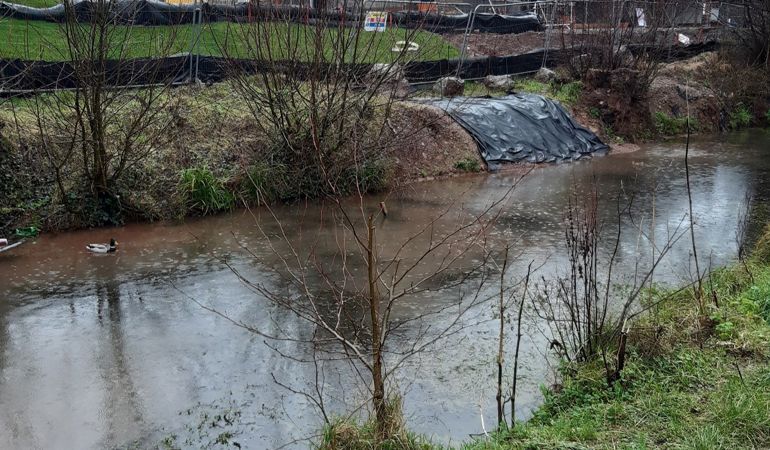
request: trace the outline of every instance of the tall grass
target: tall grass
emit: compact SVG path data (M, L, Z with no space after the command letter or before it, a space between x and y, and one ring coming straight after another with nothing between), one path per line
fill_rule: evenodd
M731 129L735 130L743 128L749 127L754 119L753 115L748 107L742 103L739 103L734 110L730 112L729 117L729 125Z
M181 192L185 195L188 207L191 211L196 211L204 215L210 214L226 210L232 209L235 203L235 196L226 188L223 180L215 176L208 168L202 167L184 169L181 174L180 187Z

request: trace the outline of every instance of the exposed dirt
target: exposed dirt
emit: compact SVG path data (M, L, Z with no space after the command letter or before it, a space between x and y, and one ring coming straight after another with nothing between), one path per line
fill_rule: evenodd
M573 45L573 41L582 45L596 45L600 43L602 38L602 31L590 31L559 29L555 29L549 32L538 32L532 31L519 34L500 34L473 32L469 35L467 45L467 56L472 57L517 55L548 47L552 49L569 48ZM696 44L719 39L719 30L708 30L685 28L676 30L686 35ZM459 49L463 46L464 32L442 33L443 38ZM669 39L672 31L666 29L661 39Z
M718 97L706 84L700 75L707 65L718 64L717 54L713 52L708 52L687 60L663 65L659 70L658 75L651 85L649 93L649 108L651 115L660 112L672 117L680 118L689 115L697 120L701 131L714 131L719 129L720 107Z
M149 155L128 169L116 189L119 193L124 220L142 220L177 219L189 213L180 188L180 173L188 168L207 168L233 192L239 192L249 172L267 151L267 139L261 136L253 117L226 84L207 87L185 87L173 90L174 106L169 112L171 119L166 127L167 141L157 145ZM388 168L388 184L393 187L420 180L486 169L474 141L470 135L440 109L409 102L397 102L380 143L388 143L383 160ZM5 234L14 228L33 224L47 231L89 226L77 216L58 207L59 202L50 193L57 192L52 176L40 177L50 172L42 153L28 147L37 145L34 137L35 120L27 120L21 127L26 131L9 133L13 142L0 133L0 166L6 169L0 176L0 201L0 230ZM77 178L65 177L65 190L75 192ZM0 111L0 123L13 123L7 111Z
M467 42L468 52L466 56L470 57L493 56L506 56L527 53L534 50L546 48L546 33L542 32L525 32L527 33L505 35L484 33L474 33L470 34ZM464 33L449 33L441 36L459 49L463 46ZM559 48L561 45L560 36L552 33L549 48Z
M639 145L631 143L610 143L610 149L611 153L616 154L623 154L632 153L637 151L641 148Z
M470 135L441 109L431 106L414 103L404 103L400 105L390 121L391 131L396 131L401 138L394 141L395 145L391 154L394 161L394 178L397 183L406 183L422 178L430 178L462 172L456 165L460 162L476 161L478 169L485 170L485 164L479 154L476 143Z
M584 81L584 90L578 106L574 108L575 114L579 122L587 124L592 131L597 132L596 125L601 126L599 134L603 137L605 141L609 141L616 136L622 136L633 141L637 140L649 130L651 126L650 115L648 109L648 100L640 86L639 73L631 70L621 69L611 71L592 69L587 74Z

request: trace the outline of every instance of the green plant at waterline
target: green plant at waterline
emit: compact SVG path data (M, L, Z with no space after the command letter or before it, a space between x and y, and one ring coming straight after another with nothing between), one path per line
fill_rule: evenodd
M370 193L379 192L385 190L388 186L391 171L391 167L384 161L367 161L359 167L351 168L342 172L338 188L341 194L346 195L353 194L358 192L365 193Z
M248 171L240 186L239 192L245 200L259 204L277 201L289 201L304 198L318 198L328 194L343 195L378 192L387 189L390 178L391 168L386 161L368 161L359 166L346 168L337 173L333 179L325 180L322 175L313 170L299 171L295 170L290 173L291 168L287 164L261 162L254 164ZM329 191L329 186L334 186L334 192Z
M454 166L457 170L465 172L473 172L473 173L481 171L481 165L477 159L470 158L466 158L456 162Z
M768 125L770 126L770 110L769 108L765 115L767 124Z
M234 206L235 198L233 194L226 188L222 179L216 177L208 168L203 167L184 169L181 175L181 190L186 197L188 207L190 210L197 211L204 215L230 209Z
M659 134L666 136L678 135L687 132L687 128L689 124L690 131L699 131L700 125L696 119L691 117L674 117L659 111L653 115L653 120L655 127Z
M364 423L358 423L353 420L336 420L324 427L320 441L316 447L320 450L367 450L371 449L414 450L435 450L439 448L426 439L407 430L404 420L402 401L400 397L386 399L385 406L387 419L384 428L380 430L373 420L369 420ZM384 436L378 435L378 431L383 431Z
M753 115L747 106L741 103L739 103L734 110L730 113L729 118L729 125L731 129L735 130L748 127L754 119Z
M281 164L269 164L261 162L253 165L248 171L245 178L242 183L240 192L247 200L258 204L265 203L269 203L278 200L287 200L291 198L291 193L287 183L287 173L286 166Z

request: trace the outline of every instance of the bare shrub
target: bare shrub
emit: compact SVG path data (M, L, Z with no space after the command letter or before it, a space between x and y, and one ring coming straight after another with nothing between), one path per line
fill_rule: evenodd
M61 59L67 62L69 68L54 85L73 86L69 88L36 92L13 112L17 117L19 140L44 153L47 167L55 186L55 201L83 225L115 224L121 221L123 212L131 209L129 194L132 187L143 184L142 172L132 170L157 148L172 140L168 125L174 120L174 102L168 92L172 82L171 76L163 78L161 59L136 60L137 51L133 25L122 25L114 9L121 7L114 2L98 0L91 3L92 13L85 19L78 16L72 3L65 1L65 20L59 26L59 32L40 39L63 39L66 45L62 47L61 42L46 42L53 48L62 48ZM176 43L176 28L170 27L143 41L149 56L164 56L172 53ZM141 36L151 35L145 29ZM149 86L146 80L154 80Z
M639 239L644 239L656 250L646 264L637 261L635 272L630 279L619 280L615 269L621 238L624 214L630 214L617 203L616 223L609 225L617 229L608 233L598 218L598 193L595 187L589 192L581 195L573 194L565 219L565 242L568 253L569 266L566 275L553 282L543 282L534 305L539 316L548 321L553 337L551 348L567 362L585 362L599 358L604 365L607 382L611 385L620 378L625 362L625 347L632 320L650 305L641 305L640 298L659 264L672 246L685 233L680 224L670 232L663 243L656 242L644 229L638 227ZM609 244L609 255L603 253L605 241ZM619 287L628 280L627 286Z
M424 30L389 30L383 33L363 32L365 12L362 2L345 2L341 6L343 10L356 12L347 18L352 27L339 26L330 16L322 15L307 24L295 23L286 10L276 9L270 19L229 25L226 40L219 42L220 49L230 62L232 85L239 93L255 120L253 130L266 144L255 158L257 164L269 168L285 182L284 198L335 196L382 189L389 174L388 158L392 151L408 141L414 130L394 129L390 120L395 102L406 94L406 81L403 77L403 65L422 54L432 52L431 46L442 42L437 39L431 40ZM419 52L412 52L409 45L398 45L399 41L420 43ZM260 66L254 71L244 69L244 58ZM240 42L236 49L229 44L231 40Z
M616 133L633 139L651 127L648 103L648 92L653 81L656 77L661 63L668 55L676 41L675 24L684 11L693 5L689 2L667 0L644 2L633 2L609 0L598 2L583 2L574 9L575 21L571 26L561 28L561 45L565 52L565 64L574 77L584 80L587 88L584 102L588 108L596 112L606 126ZM644 12L644 26L640 26L639 10Z

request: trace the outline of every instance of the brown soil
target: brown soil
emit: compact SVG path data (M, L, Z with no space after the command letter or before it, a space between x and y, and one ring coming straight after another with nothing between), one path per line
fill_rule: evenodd
M504 56L521 54L544 48L546 36L545 32L526 32L528 33L502 35L498 34L480 33L473 33L469 35L467 46L468 50L467 57L495 56ZM460 50L464 37L464 33L449 33L441 36ZM549 48L559 48L561 44L560 35L552 35Z
M697 120L701 131L714 131L719 129L719 99L711 89L707 87L701 74L706 67L718 63L716 53L708 52L687 60L663 65L660 69L658 75L651 85L649 93L649 110L651 115L660 112L672 117L685 117L688 113Z
M590 129L608 141L615 136L622 136L633 141L637 140L650 129L651 123L648 107L648 100L640 87L639 72L621 69L611 71L591 69L587 74L584 81L584 91L579 104L575 109L575 116L580 123L586 123ZM600 126L600 130L595 129Z
M390 121L391 131L395 131L400 136L390 154L395 161L394 178L397 183L405 183L422 178L431 178L461 172L455 165L461 161L477 161L480 169L485 169L485 164L479 154L476 143L469 134L443 111L436 107L412 103L401 103Z
M770 90L769 73L762 68L750 68L735 62L735 56L727 51L705 53L686 60L663 65L651 86L649 98L651 116L660 111L672 117L684 117L688 114L697 120L700 132L716 131L728 124L730 115L740 105L746 106L754 117L753 126L764 125L764 117L770 106Z
M596 26L593 31L588 32L582 31L567 31L563 29L556 29L550 32L550 36L545 32L538 32L532 31L519 34L499 34L474 32L469 35L467 44L469 57L497 56L516 55L526 53L546 47L546 38L550 39L547 47L552 49L563 48L570 48L574 40L590 46L597 41ZM695 44L719 39L718 30L708 30L685 28L677 30L690 37ZM443 38L460 50L464 39L464 32L442 33Z

